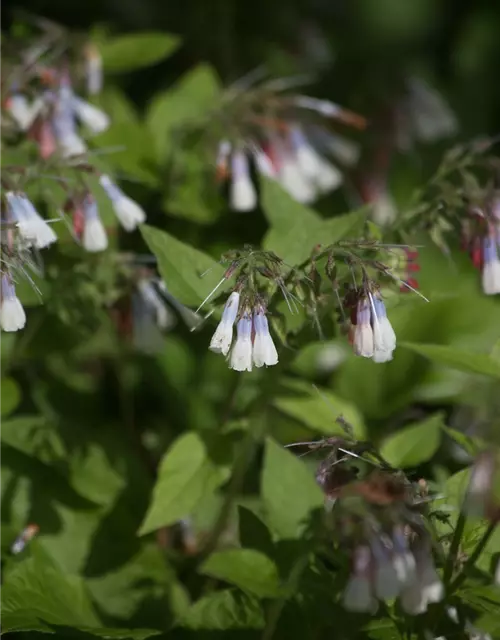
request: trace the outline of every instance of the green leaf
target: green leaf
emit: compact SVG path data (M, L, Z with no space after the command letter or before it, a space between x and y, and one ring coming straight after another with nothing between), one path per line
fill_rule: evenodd
M403 342L398 345L423 356L441 365L457 369L474 374L479 374L496 378L500 378L500 363L489 356L484 354L463 352L453 347L449 346L418 344L407 342Z
M298 458L271 439L266 439L265 456L261 480L261 492L266 512L266 520L271 528L283 538L295 538L300 536L306 526L308 518L315 509L323 507L324 501L322 493L310 471Z
M146 123L155 141L158 156L162 161L172 147L173 141L171 137L172 132L182 126L196 124L207 115L215 103L220 93L220 84L215 72L209 65L201 64L189 72L173 87L155 97L148 110L146 117Z
M273 552L273 544L271 535L268 529L261 519L251 510L243 506L239 505L238 509L239 535L241 547L255 549L267 555L272 556Z
M259 630L264 628L265 624L263 611L257 599L240 591L232 590L221 590L208 595L195 602L180 620L181 626L193 629L220 630L233 629L254 629Z
M397 468L403 468L414 467L431 459L436 452L439 446L441 438L441 429L443 425L443 414L438 413L420 422L410 425L399 430L384 441L381 447L381 455L393 466Z
M19 385L13 378L7 377L2 377L0 384L0 390L1 394L0 407L1 416L5 417L14 412L18 405L21 399L21 391Z
M278 570L274 562L261 552L251 549L230 549L212 554L202 565L199 570L202 573L235 585L244 591L265 598L271 598L280 596L280 588Z
M223 267L216 262L212 258L198 250L176 239L165 232L143 224L141 230L143 236L150 249L155 255L158 261L159 270L172 295L186 305L198 306L223 277L224 271Z
M142 33L119 36L108 39L99 45L105 71L117 73L129 71L154 64L171 54L178 48L180 41L178 37L171 34L158 32L142 32Z
M273 251L291 265L297 265L307 260L315 246L319 244L327 245L349 236L354 236L361 231L365 216L363 211L355 212L339 216L326 221L322 220L319 215L309 208L297 202L288 194L284 191L278 183L272 180L263 180L262 195L262 206L271 227L263 242L264 249Z
M281 412L297 420L309 428L317 432L329 435L344 434L342 427L334 421L342 415L351 426L357 439L362 439L366 434L362 416L354 405L340 398L331 392L323 389L318 393L310 384L297 380L284 380L284 388L292 394L288 395L279 395L272 401L272 405Z
M159 470L158 477L153 493L153 497L139 532L139 536L176 522L191 513L204 496L211 494L221 484L225 481L227 474L213 464L208 457L204 443L196 433L187 433L177 439L162 459Z
M10 573L4 584L2 595L2 632L31 630L52 632L50 624L74 627L99 627L99 621L93 609L84 584L81 578L61 573L40 554L24 561Z

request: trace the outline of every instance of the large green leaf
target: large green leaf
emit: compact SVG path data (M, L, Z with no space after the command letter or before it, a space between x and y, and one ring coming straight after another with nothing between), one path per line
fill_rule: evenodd
M436 452L440 444L443 422L443 415L438 413L420 422L410 425L399 430L384 441L381 447L381 455L393 466L399 468L404 468L413 467L429 460Z
M178 37L171 34L159 32L141 32L141 33L118 36L107 39L98 46L103 60L104 70L115 73L125 72L154 64L171 54L178 48L180 41Z
M314 510L323 506L324 501L322 493L310 471L298 458L271 439L267 439L266 443L264 464L261 479L261 492L266 512L266 520L270 527L283 538L295 538L301 535L309 517Z
M195 602L180 620L181 626L193 629L202 629L218 631L229 629L254 629L258 630L264 628L264 615L259 601L254 597L237 590L221 590L207 595Z
M264 179L262 191L262 206L271 227L263 242L264 249L273 251L289 264L294 265L300 264L310 256L313 249L319 244L328 245L348 236L354 237L360 231L366 215L361 211L339 216L326 221L322 220L319 215L309 208L297 202L274 181Z
M421 344L416 344L408 342L404 342L399 345L411 350L441 365L461 370L466 372L488 376L496 378L500 378L500 363L486 354L470 353L458 350L454 347L448 346Z
M320 433L331 435L344 433L341 426L334 421L341 416L353 427L354 435L361 440L366 434L362 416L355 405L343 400L331 392L323 389L319 391L309 384L296 380L289 379L284 382L284 388L290 395L281 394L273 399L272 404L276 409L300 422L309 428Z
M141 225L141 232L150 249L156 255L160 272L172 295L185 304L193 306L198 306L222 278L224 273L223 267L208 256L195 248L176 239L167 233L146 225Z
M148 110L146 117L146 123L154 139L159 158L163 160L172 146L171 133L178 127L199 122L211 109L220 93L220 84L214 71L209 65L201 64L194 69L190 71L173 87L155 97Z
M227 478L226 472L213 464L208 457L204 444L196 433L187 433L176 440L164 457L160 465L157 482L154 488L152 500L138 534L142 535L176 522L184 517L189 515L204 496L209 495Z
M198 570L202 573L235 585L244 591L262 597L276 597L280 596L280 590L278 570L274 562L261 552L251 549L230 549L212 554Z
M52 632L50 624L74 627L98 627L100 623L93 609L84 584L81 578L61 573L42 555L39 554L22 562L10 572L3 588L2 597L2 632L32 630Z

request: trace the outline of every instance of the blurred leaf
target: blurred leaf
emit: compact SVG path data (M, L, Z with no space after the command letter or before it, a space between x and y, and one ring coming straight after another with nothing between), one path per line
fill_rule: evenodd
M198 306L222 278L224 272L223 267L207 255L189 245L185 244L164 232L146 225L141 225L141 231L146 242L158 261L159 270L172 295L184 304L194 306Z
M283 538L295 538L301 535L307 523L308 518L315 509L323 507L324 499L321 491L309 469L298 458L271 439L266 439L264 462L261 479L261 493L266 512L266 520L270 527Z
M485 444L480 440L467 435L455 429L448 427L444 424L440 426L446 434L456 442L459 446L463 448L465 452L471 456L477 455L481 449L485 448Z
M257 599L239 591L231 590L221 590L207 595L196 601L180 620L181 626L193 629L202 629L218 631L229 629L263 629L265 625L263 611Z
M220 83L214 71L209 65L201 64L189 72L173 87L154 97L146 116L146 123L155 141L158 157L164 161L173 141L169 138L174 130L179 127L196 123L208 114L220 92Z
M2 595L2 632L30 630L52 632L51 624L84 628L99 627L99 621L92 607L82 579L61 573L42 556L38 555L24 561L9 574L9 578L4 585Z
M403 341L400 345L442 365L459 369L466 372L490 376L496 378L500 378L500 364L489 356L485 354L471 353L460 351L453 347L437 345L417 344Z
M262 195L262 206L271 227L263 242L264 249L273 251L290 265L297 265L308 259L316 245L324 243L328 245L348 236L355 237L357 233L361 232L365 217L363 210L343 215L324 221L312 210L304 205L297 202L286 193L278 183L272 180L263 180Z
M147 513L139 531L140 536L178 521L191 513L204 496L208 495L224 482L226 475L209 460L204 444L197 434L190 432L178 438L164 456L160 465L157 482L154 488L152 500Z
M239 531L239 536L241 547L255 549L271 557L272 557L273 547L272 537L268 529L261 519L251 510L240 505L238 509Z
M299 421L313 430L327 435L344 434L342 427L334 421L341 416L353 427L353 432L357 439L363 439L366 434L362 416L355 405L341 399L331 392L323 389L317 391L311 384L297 380L289 379L282 382L285 390L290 391L291 395L278 395L272 402L273 406L283 413Z
M441 429L443 425L443 414L438 413L422 421L399 430L384 441L381 447L381 455L393 466L397 468L402 468L415 467L424 462L430 460L437 450L439 446L441 437Z
M202 573L235 585L244 591L266 599L280 596L279 576L277 568L273 561L260 552L252 549L230 549L212 554L202 565L199 570Z
M116 73L125 72L154 64L172 53L178 48L180 41L178 37L171 34L158 32L141 32L141 33L112 37L99 44L99 48L103 61L105 71Z
M2 377L0 384L1 398L0 403L0 409L2 418L7 416L15 411L21 400L21 391L19 386L13 378L7 377Z

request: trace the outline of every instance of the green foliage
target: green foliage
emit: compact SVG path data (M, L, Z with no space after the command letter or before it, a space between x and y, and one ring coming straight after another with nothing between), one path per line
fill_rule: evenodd
M114 73L121 73L149 66L172 54L179 47L180 41L176 36L167 33L155 32L142 32L142 33L118 36L107 38L98 46L102 57L105 70Z
M418 423L410 425L399 430L393 435L386 439L381 446L381 454L388 463L395 467L404 468L415 467L431 459L436 452L439 446L441 437L441 430L443 423L443 418L442 414L437 414Z

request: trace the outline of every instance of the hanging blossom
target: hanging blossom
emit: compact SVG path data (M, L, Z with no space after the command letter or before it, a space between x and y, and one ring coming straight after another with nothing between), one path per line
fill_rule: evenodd
M15 286L11 276L7 273L2 273L1 280L0 324L0 327L7 332L14 332L24 328L26 321L26 315L22 304L16 294Z
M97 252L104 251L108 246L108 240L105 228L100 218L96 201L89 193L84 199L82 204L83 224L82 245L87 252Z
M42 249L48 247L56 241L57 237L51 226L40 216L33 204L26 195L20 192L6 191L5 196L7 203L8 221L13 222L18 230L22 238L27 242L28 246L33 246L38 249Z
M270 334L265 306L259 302L255 304L253 308L246 303L240 306L240 295L239 291L233 291L227 301L223 311L222 318L211 340L209 348L216 353L220 353L228 357L230 368L239 371L251 371L253 367L272 366L278 363L278 355L272 338ZM237 319L237 338L233 341L234 325Z
M360 295L356 305L351 314L350 342L353 346L355 354L366 358L370 358L379 363L386 362L392 359L396 344L396 335L388 318L384 302L378 293L373 294L369 291Z
M109 176L103 174L100 176L99 181L102 187L111 201L113 206L114 211L120 223L126 231L132 231L140 224L146 221L146 215L142 208L133 200L124 194L122 190L113 182Z
M481 271L481 277L483 292L487 295L493 295L500 294L500 220L495 213L498 209L498 205L494 205L491 215L487 218L483 210L477 207L473 208L462 222L462 249L468 252L475 268Z
M441 601L444 595L444 588L433 561L430 542L421 536L411 545L402 528L396 528L389 534L372 534L365 543L359 545L354 549L352 570L343 594L343 605L348 611L374 613L378 606L378 600L386 601L399 598L402 609L409 615L418 615L425 612L429 604Z
M286 80L271 82L256 91L254 105L251 93L245 93L246 98L245 105L237 111L244 120L251 123L252 134L244 134L231 140L225 139L219 142L216 160L216 175L218 181L230 180L230 207L236 211L250 211L257 206L256 187L252 184L251 169L252 164L258 174L276 180L297 202L310 203L321 195L337 189L343 182L342 171L326 158L330 155L347 168L355 163L360 155L357 145L340 136L329 132L325 126L316 124L311 119L312 114L323 119L327 118L362 129L367 125L365 119L329 101L303 96L278 96L276 92L286 87ZM273 96L273 117L268 117L265 107L265 99ZM235 95L242 94L240 89Z

